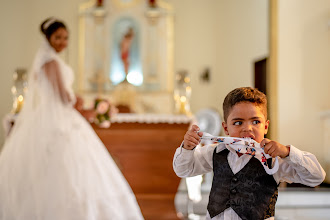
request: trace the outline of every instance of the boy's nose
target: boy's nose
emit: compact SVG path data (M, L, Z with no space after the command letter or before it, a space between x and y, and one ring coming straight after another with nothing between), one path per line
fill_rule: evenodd
M248 124L246 124L243 128L244 131L252 131L252 125Z

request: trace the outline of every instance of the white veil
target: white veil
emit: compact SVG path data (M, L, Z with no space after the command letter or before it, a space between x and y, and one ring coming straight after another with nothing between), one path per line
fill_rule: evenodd
M36 56L31 70L29 74L29 86L24 105L6 141L0 156L0 219L9 219L13 220L30 219L38 220L47 219L55 220L62 219L77 219L81 220L102 219L143 219L134 195L126 181L107 151L103 144L87 121L73 108L72 103L63 102L58 91L43 69L44 64L54 59L60 69L62 83L74 101L74 96L71 86L73 79L73 73L70 67L64 63L46 40L41 46Z
M47 129L47 127L55 124L59 125L58 121L64 122L66 117L65 113L68 108L72 108L72 106L75 101L74 93L71 87L74 79L72 70L58 55L53 48L49 45L48 41L44 39L36 55L31 69L29 73L28 86L28 90L22 110L17 120L17 125L20 125L20 120L30 118L38 118L42 123L37 126L41 126L41 130ZM70 95L72 101L66 104L62 101L57 87L54 86L47 76L43 68L46 63L53 60L56 61L60 69L61 79L64 87Z
M33 182L41 180L42 175L47 175L46 170L53 166L49 161L52 154L57 151L64 151L60 145L53 143L58 139L65 136L69 133L68 130L72 128L68 119L68 114L73 111L72 103L64 104L61 99L57 90L52 84L48 78L43 68L44 64L52 60L56 61L60 69L64 86L74 101L74 94L71 88L73 80L73 73L70 67L63 62L46 40L44 40L35 57L32 67L29 72L28 87L23 107L17 118L13 127L9 135L6 139L0 157L0 219L12 219L6 214L18 212L17 219L36 219L31 216L19 216L19 213L29 213L26 209L37 210L44 205L35 203L29 204L28 200L21 201L20 196L32 197L30 201L45 202L43 198L45 193L49 193L49 189L42 187L53 183L45 183L33 184ZM61 165L61 160L57 162ZM40 167L44 164L45 168Z

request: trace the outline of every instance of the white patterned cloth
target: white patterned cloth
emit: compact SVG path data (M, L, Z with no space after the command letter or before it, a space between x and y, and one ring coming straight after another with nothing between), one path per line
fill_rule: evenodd
M265 153L263 148L261 147L259 143L250 138L243 138L227 137L213 136L203 131L203 135L202 140L209 140L215 143L223 143L225 144L227 148L231 148L235 150L236 152L250 155L256 158L260 161L264 168L267 173L267 174L271 175L277 172L279 167L278 161L278 157L275 158L275 160L274 164L267 164L267 159L272 158L271 156ZM272 166L274 167L272 168L268 168Z

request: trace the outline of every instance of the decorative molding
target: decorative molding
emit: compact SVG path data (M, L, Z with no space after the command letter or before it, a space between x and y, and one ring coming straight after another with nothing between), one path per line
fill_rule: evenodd
M111 121L113 123L146 123L148 124L157 123L181 124L189 123L193 121L194 121L194 117L192 117L184 115L161 114L142 114L126 113L124 114L119 114L115 115Z

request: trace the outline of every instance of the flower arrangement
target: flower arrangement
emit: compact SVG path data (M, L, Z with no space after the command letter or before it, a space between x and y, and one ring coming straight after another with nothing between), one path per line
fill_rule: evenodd
M96 98L95 100L94 109L96 114L95 118L94 123L103 128L109 128L111 124L111 119L114 115L118 113L118 109L113 105L106 99L102 98Z

